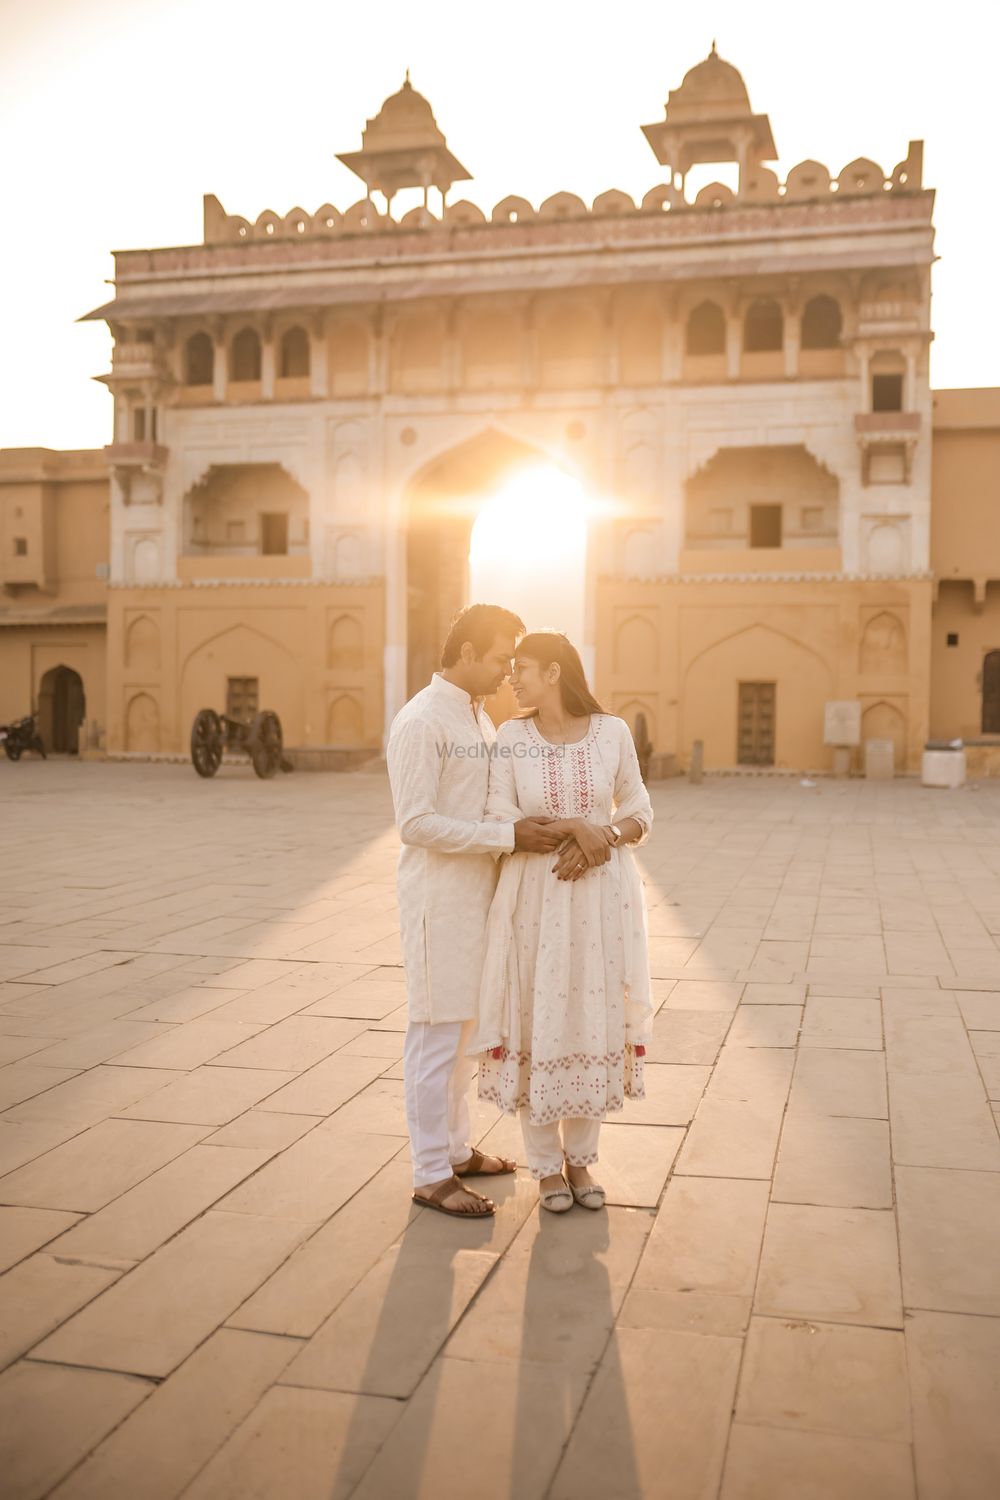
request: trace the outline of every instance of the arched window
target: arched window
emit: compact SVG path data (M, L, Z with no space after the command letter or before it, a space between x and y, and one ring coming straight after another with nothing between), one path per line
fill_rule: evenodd
M259 336L253 328L244 328L235 337L232 344L230 378L234 382L252 382L259 381L261 377L261 348Z
M779 304L772 299L759 299L751 303L745 315L743 339L743 350L748 353L781 351L783 344L783 316Z
M725 352L726 340L725 318L721 309L715 302L705 301L695 307L689 316L686 331L686 353L690 355L717 355Z
M214 348L210 336L205 332L197 332L187 339L185 346L184 374L185 384L189 386L211 385L213 381L214 359Z
M310 372L310 347L308 335L302 327L297 326L287 330L282 337L280 347L280 361L279 366L280 378L299 378L308 377Z
M842 323L840 307L834 298L823 295L810 298L804 309L801 331L801 348L809 350L825 350L839 347Z

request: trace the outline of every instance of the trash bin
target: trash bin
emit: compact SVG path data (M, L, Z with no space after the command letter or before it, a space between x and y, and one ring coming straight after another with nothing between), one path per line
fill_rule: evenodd
M930 787L940 787L952 789L964 785L966 778L966 755L964 742L959 739L950 742L938 741L929 741L925 746L922 759L922 785Z

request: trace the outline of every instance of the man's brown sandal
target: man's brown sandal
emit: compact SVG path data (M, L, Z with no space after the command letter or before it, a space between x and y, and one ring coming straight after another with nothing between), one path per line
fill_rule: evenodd
M496 1170L485 1169L485 1163L490 1158L474 1148L472 1154L468 1160L453 1169L455 1176L461 1178L480 1175L493 1176L509 1174L516 1171L517 1162L503 1157L495 1157L501 1164L500 1168Z
M495 1215L496 1209L495 1204L489 1199L466 1186L454 1176L437 1185L433 1192L425 1196L413 1192L412 1202L450 1216L471 1219L478 1219ZM445 1206L445 1200L458 1191L467 1197L479 1200L477 1208L467 1209Z

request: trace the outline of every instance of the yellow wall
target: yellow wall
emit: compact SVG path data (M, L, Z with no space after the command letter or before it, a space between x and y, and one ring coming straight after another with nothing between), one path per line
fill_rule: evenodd
M599 583L597 686L605 703L632 723L641 708L656 750L676 751L683 766L689 762L693 741L703 741L706 767L720 769L737 764L736 724L739 682L772 681L777 685L775 765L781 768L824 770L832 765L832 750L823 745L823 712L826 701L860 698L863 715L862 738L894 738L899 769L915 769L927 733L929 637L931 586L929 581L696 583L603 579Z
M383 726L382 675L384 605L381 585L284 585L278 587L248 586L112 589L109 604L109 709L108 748L114 753L184 753L188 747L192 720L201 707L225 712L228 677L256 677L259 681L259 706L278 712L287 745L380 748Z

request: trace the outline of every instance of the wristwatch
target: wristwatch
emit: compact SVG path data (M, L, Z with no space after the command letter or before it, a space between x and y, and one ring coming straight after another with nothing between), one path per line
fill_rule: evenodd
M622 830L616 825L613 824L609 826L614 838L613 847L617 847L620 843L622 839Z

